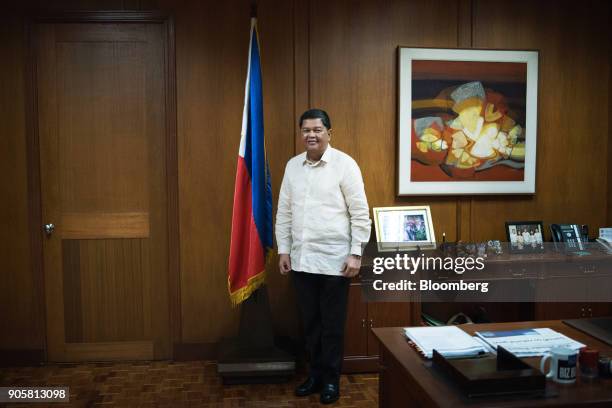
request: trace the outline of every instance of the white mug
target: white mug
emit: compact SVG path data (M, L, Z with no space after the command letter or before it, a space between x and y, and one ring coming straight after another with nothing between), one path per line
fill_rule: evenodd
M574 383L576 380L577 352L567 348L558 347L550 349L550 352L546 353L542 359L540 365L540 370L544 372L545 363L549 359L551 360L549 372L546 374L546 378L551 379L556 382L566 384Z

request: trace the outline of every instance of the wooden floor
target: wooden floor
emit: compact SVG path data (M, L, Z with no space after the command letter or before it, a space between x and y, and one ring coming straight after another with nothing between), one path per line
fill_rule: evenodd
M302 376L297 377L292 382L280 384L223 386L216 372L216 365L212 362L193 361L195 362L152 362L118 363L67 364L36 367L4 368L0 370L0 386L70 386L71 404L53 404L52 407L68 406L73 407L290 407L308 407L319 406L317 395L297 399L293 394L294 387L303 380ZM378 403L378 376L374 374L363 374L359 375L343 375L341 379L341 399L333 406L352 407L375 407ZM39 408L48 404L14 404L5 406L22 408L28 406Z

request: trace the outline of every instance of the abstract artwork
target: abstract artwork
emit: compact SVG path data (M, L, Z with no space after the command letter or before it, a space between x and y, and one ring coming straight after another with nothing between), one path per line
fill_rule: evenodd
M538 51L514 51L408 48L401 47L399 51L399 118L398 195L516 194L535 194L535 169L536 147Z

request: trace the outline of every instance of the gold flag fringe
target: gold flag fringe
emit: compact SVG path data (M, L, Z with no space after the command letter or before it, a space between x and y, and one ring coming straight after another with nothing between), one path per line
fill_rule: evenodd
M229 293L231 303L234 308L245 300L256 290L265 282L266 269L264 267L264 270L260 272L253 277L249 278L246 286L235 291ZM266 258L266 266L272 257L272 251L268 251ZM231 289L229 275L228 278L228 291L232 290Z

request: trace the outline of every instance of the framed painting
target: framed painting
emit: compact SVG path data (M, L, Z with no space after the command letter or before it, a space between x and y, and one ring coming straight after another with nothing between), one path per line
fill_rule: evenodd
M527 194L535 194L538 63L538 51L521 51L415 48L399 47L399 92L398 195Z
M419 249L434 249L436 246L436 241L431 214L430 206L403 206L399 207L377 207L373 209L376 236L379 251L410 250Z

